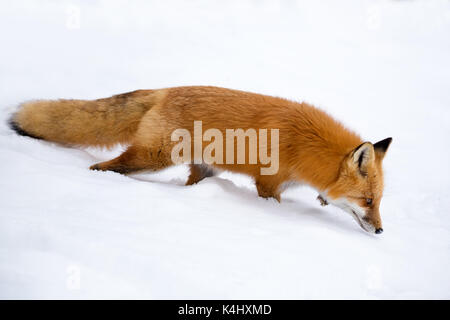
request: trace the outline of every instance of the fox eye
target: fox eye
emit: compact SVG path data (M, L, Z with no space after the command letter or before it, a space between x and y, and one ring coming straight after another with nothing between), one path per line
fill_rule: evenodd
M372 205L373 201L371 198L366 198L366 204L368 205Z

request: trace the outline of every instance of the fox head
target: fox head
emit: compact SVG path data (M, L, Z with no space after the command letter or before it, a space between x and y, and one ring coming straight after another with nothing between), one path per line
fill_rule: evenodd
M347 155L341 165L337 181L328 189L327 196L328 202L339 207L352 215L359 224L366 232L379 234L383 232L379 208L383 192L383 175L382 162L389 146L392 141L391 137L374 144L366 142L357 147Z

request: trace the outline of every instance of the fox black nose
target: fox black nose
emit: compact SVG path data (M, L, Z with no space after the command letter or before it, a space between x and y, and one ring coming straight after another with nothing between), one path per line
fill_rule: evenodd
M383 229L381 228L377 228L379 229L376 229L375 233L378 234L379 234L383 233Z

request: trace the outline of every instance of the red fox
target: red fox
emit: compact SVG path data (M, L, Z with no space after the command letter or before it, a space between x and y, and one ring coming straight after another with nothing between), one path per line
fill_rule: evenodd
M382 161L393 138L388 138L374 144L365 141L323 111L305 103L299 103L276 97L210 86L192 86L149 90L140 90L97 100L59 100L49 101L41 100L25 102L10 119L10 127L20 134L72 146L111 146L119 143L128 145L127 149L119 156L111 160L93 165L90 170L109 170L124 174L145 170L159 170L173 165L173 150L179 141L173 140L173 133L180 128L195 136L194 122L201 121L203 129L215 131L224 135L231 129L246 129L244 139L250 140L249 129L260 128L277 130L277 150L273 147L274 136L264 143L260 136L259 146L272 154L277 153L279 163L275 174L262 174L261 168L268 164L259 154L256 158L251 155L252 142L245 146L245 161L218 161L207 164L190 160L190 173L186 185L192 185L222 169L249 175L254 179L259 196L280 201L280 194L291 182L309 185L319 192L318 199L322 205L333 204L350 213L365 231L378 234L383 232L379 209L383 191L383 176ZM227 151L229 158L236 160L238 156L235 147ZM209 143L203 139L199 144L205 152Z

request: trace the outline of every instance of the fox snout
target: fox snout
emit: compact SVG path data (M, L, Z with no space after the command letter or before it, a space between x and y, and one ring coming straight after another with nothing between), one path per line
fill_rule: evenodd
M379 214L374 214L371 212L367 212L366 215L362 217L362 221L361 225L363 228L365 230L372 233L379 234L383 233L383 230L381 220L379 216Z

